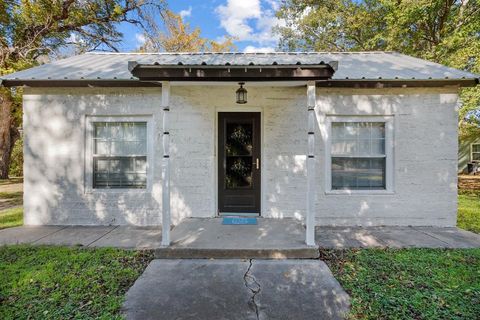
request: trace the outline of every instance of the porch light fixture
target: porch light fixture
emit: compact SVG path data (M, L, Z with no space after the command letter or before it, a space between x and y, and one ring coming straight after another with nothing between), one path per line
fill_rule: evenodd
M246 104L247 102L247 90L242 86L246 83L242 82L239 82L240 87L236 92L236 103L239 104Z

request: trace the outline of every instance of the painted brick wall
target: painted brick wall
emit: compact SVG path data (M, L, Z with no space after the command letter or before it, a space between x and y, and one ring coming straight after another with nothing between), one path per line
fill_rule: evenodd
M376 90L339 90L317 89L317 114L318 126L316 134L317 174L317 224L326 225L454 225L456 206L456 95L454 91L406 89ZM161 129L160 88L138 89L28 89L24 97L25 149L25 207L27 224L116 224L157 225L161 223ZM303 219L306 206L306 188L305 155L307 146L306 122L307 116L305 87L248 87L249 103L243 107L236 105L234 99L235 85L209 86L189 86L172 86L171 101L171 178L172 222L176 224L185 217L213 217L216 212L216 117L217 111L261 111L263 129L262 182L263 186L262 213L265 217L291 217ZM395 193L388 195L325 195L325 146L323 141L325 114L338 115L395 115ZM89 192L85 188L85 115L151 115L154 126L152 187L144 192Z
M25 135L24 150L24 192L25 224L31 225L46 224L109 225L159 225L161 220L161 155L161 125L160 88L144 89L79 89L37 89L29 88L24 95L24 131ZM86 115L147 115L152 117L155 127L153 141L155 161L150 161L153 165L153 184L150 192L108 192L102 191L88 192L85 183L85 135Z
M323 181L325 176L325 146L320 139L317 158L319 189L317 200L317 216L316 223L322 225L423 225L452 226L456 225L457 187L456 167L457 163L457 96L455 92L436 89L397 89L383 90L381 96L378 91L346 90L326 90L317 90L317 117L320 129L324 128L325 114L334 115L379 115L388 114L394 116L394 193L390 195L326 195Z

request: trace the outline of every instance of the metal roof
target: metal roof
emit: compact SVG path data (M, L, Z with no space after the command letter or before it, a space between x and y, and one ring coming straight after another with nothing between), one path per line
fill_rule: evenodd
M229 64L233 66L252 65L313 65L323 63L338 63L338 67L332 79L337 80L347 79L352 80L413 80L476 79L478 83L478 75L462 71L424 60L393 52L316 52L294 53L285 52L267 53L99 53L95 52L74 56L1 77L1 80L89 80L137 80L130 72L128 68L128 61L134 61L140 64L175 65L196 66L200 65L217 66L224 66Z

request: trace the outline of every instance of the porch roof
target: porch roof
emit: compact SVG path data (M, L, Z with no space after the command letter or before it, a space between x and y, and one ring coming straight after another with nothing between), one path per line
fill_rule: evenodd
M4 86L28 85L33 86L85 86L89 85L102 86L150 86L159 84L141 81L129 71L128 64L134 61L137 65L162 67L193 67L199 69L222 69L240 67L245 67L256 71L260 66L291 70L316 66L330 66L334 70L338 62L337 69L331 78L326 77L317 85L334 87L341 86L378 86L378 84L387 84L391 86L435 86L453 85L470 86L478 84L480 76L467 72L451 68L435 63L393 52L309 52L301 53L278 52L274 53L88 53L56 61L33 68L0 77Z

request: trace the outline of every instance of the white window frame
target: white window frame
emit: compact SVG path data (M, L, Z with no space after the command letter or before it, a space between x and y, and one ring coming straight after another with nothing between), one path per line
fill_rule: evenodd
M326 123L327 129L325 151L326 170L325 175L326 179L325 184L325 193L328 194L379 194L394 194L394 119L393 115L379 116L334 116L326 116ZM332 189L332 182L331 161L332 161L331 148L332 122L381 122L385 123L385 161L386 165L385 174L385 189L377 190L366 190L346 189L336 190Z
M473 155L475 153L480 153L480 152L473 152L473 149L474 145L480 145L480 143L471 143L470 148L470 162L480 162L480 160L474 160Z
M140 116L133 115L127 116L86 116L85 154L85 166L84 170L85 174L85 189L86 193L142 193L151 192L152 188L152 184L154 156L153 147L154 143L153 126L153 117L144 115ZM106 188L93 188L93 157L94 153L93 149L94 127L94 122L145 122L147 126L146 138L147 148L147 175L146 188L114 188L110 189Z

